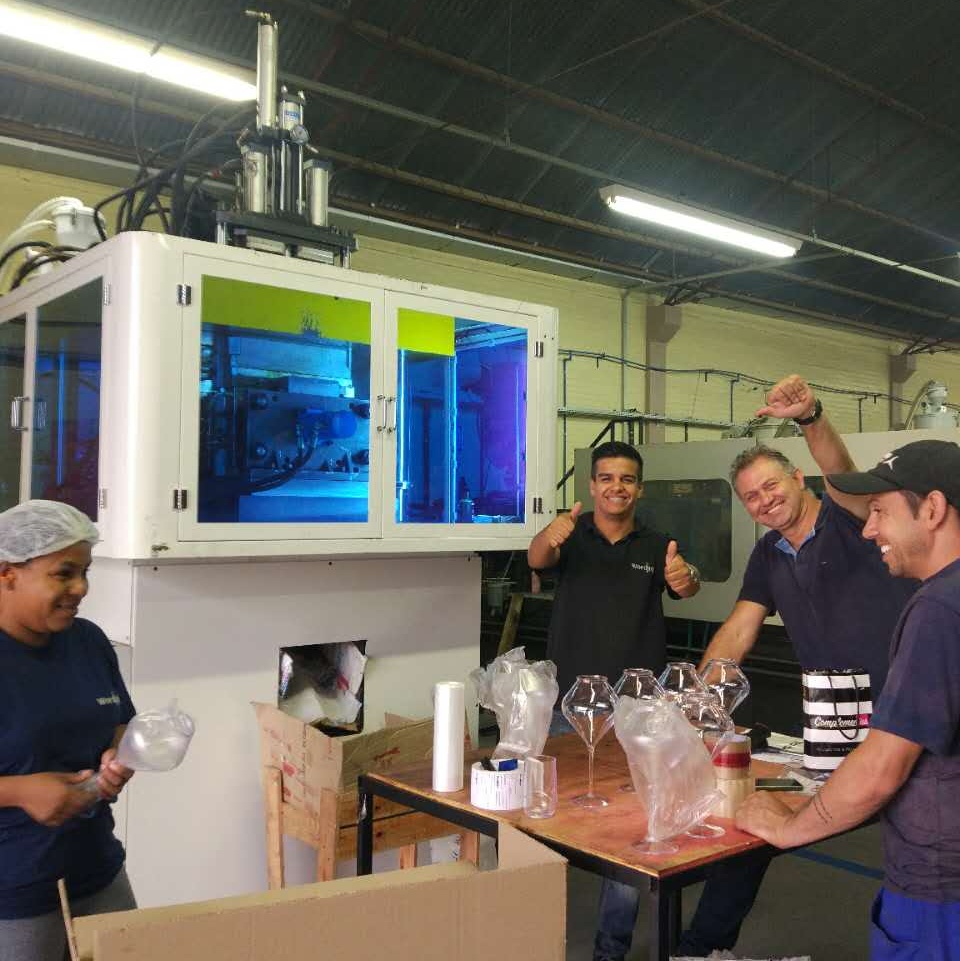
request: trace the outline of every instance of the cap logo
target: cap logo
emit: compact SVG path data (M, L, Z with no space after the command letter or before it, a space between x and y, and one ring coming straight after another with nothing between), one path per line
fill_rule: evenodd
M878 466L885 466L892 471L894 462L897 460L899 455L888 453L883 458Z

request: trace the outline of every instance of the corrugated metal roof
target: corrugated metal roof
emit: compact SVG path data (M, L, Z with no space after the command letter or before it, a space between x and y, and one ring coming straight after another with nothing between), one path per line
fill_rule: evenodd
M618 218L603 207L596 192L605 180L626 182L775 227L809 233L957 277L953 256L960 247L960 199L954 189L960 143L960 97L954 46L956 9L952 0L927 0L906 9L900 0L842 4L832 0L729 0L610 0L587 5L566 0L410 0L275 0L267 6L280 22L281 74L308 85L307 120L314 144L339 155L332 200L374 206L402 219L486 233L491 242L538 248L662 281L677 279L679 296L745 296L919 336L959 339L955 289L848 257L808 259L818 248L805 245L800 262L779 272L736 272L702 281L686 279L741 268L751 260ZM0 124L29 124L45 143L71 137L112 154L131 151L131 79L102 66L0 39ZM243 14L247 1L224 0L207 8L179 0L60 0L50 5L234 63L255 64L255 27ZM136 126L145 150L184 136L209 103L197 95L143 82ZM234 154L228 136L205 159L214 164ZM356 94L372 99L368 107L349 101Z

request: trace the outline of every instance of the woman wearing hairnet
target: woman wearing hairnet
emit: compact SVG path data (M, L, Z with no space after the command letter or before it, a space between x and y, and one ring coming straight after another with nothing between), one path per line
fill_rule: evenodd
M135 902L123 867L124 850L115 836L109 802L117 796L132 773L114 759L116 745L134 710L109 642L99 627L76 616L88 588L87 573L98 532L88 518L76 509L58 502L34 500L0 513L0 961L61 961L65 953L65 934L59 908L56 879L65 878L73 912L78 915L134 908Z

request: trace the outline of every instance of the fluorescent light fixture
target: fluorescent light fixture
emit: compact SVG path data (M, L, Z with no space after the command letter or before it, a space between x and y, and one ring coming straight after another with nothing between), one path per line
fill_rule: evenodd
M251 81L252 73L220 65L210 60L165 46L153 54L156 42L73 16L49 10L16 0L0 0L0 34L55 50L59 53L75 56L191 89L221 100L245 101L256 99L256 85Z
M600 196L612 210L660 225L774 257L783 258L794 256L801 245L800 240L700 210L694 207L663 199L644 192L616 185L600 188Z

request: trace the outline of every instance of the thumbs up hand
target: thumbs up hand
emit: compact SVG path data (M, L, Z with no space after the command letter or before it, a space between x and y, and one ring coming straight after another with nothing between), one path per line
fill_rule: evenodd
M669 588L675 593L682 597L692 596L699 588L699 575L694 567L687 563L679 552L676 540L669 540L667 547L664 566L664 577Z
M556 517L546 529L549 547L556 549L569 539L575 527L577 519L582 511L582 502L577 501L569 513Z

